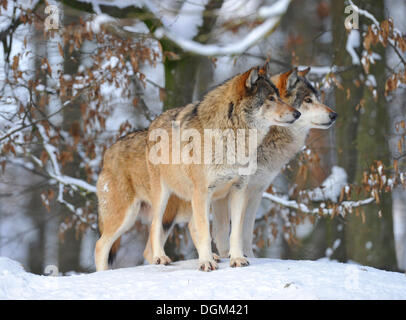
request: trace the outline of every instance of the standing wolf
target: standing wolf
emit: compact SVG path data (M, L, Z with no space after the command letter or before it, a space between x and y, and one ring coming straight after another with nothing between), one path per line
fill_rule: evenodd
M95 246L95 261L97 270L105 270L119 247L121 235L132 227L139 212L150 219L151 215L151 204L157 200L157 192L151 186L151 181L147 171L147 162L148 156L145 152L147 145L147 131L140 131L128 135L117 142L105 152L103 163L103 168L97 183L97 192L99 203L99 228L101 235ZM255 68L243 74L235 77L209 93L201 103L189 105L183 108L171 109L159 117L154 123L154 128L166 128L169 133L172 120L178 121L183 127L193 126L201 130L205 129L204 122L209 128L222 129L232 129L258 127L266 132L271 124L287 125L295 121L299 117L300 113L280 100L276 89L270 81L258 73L259 69ZM182 200L173 193L169 198L164 217L159 225L169 226L166 230L166 235L160 230L155 231L155 237L159 239L157 246L163 246L170 228L174 222L189 221L189 225L195 245L199 243L198 230L201 238L202 231L197 229L194 225L194 219L190 219L192 212L190 202ZM207 173L212 183L207 186L214 199L226 196L231 186L240 180L239 176L235 174L235 167L223 169L222 176L216 178L216 171L205 170L208 166L201 165L174 166L167 164L165 170L169 167L177 167L173 170L177 176L176 170L181 169L192 172L203 177L198 181L203 183ZM163 254L153 261L151 246L152 240L148 242L144 255L149 262L169 263L170 259ZM213 257L209 253L209 260L201 264L201 268L206 271L218 267L213 261ZM155 175L155 185L159 180L159 171ZM160 201L162 211L165 207L166 201ZM223 168L216 165L218 172ZM241 189L242 182L236 186ZM167 189L165 198L169 197ZM190 179L186 174L186 181Z
M290 127L272 126L268 133L258 149L258 167L256 173L248 177L248 187L243 195L248 203L246 211L243 232L243 246L244 254L249 257L254 257L252 246L253 233L256 214L262 197L262 193L266 190L285 164L297 153L303 148L308 133L311 128L328 129L336 120L338 114L319 101L319 94L305 77L310 70L309 68L299 72L296 68L271 78L279 90L282 100L291 105L301 112L301 117ZM213 236L221 257L227 257L229 250L229 216L228 203L229 199L225 198L213 202Z
M337 115L334 111L320 102L318 93L306 78L310 68L300 71L296 68L272 77L272 79L266 66L259 71L273 81L278 89L282 100L291 105L301 112L300 118L288 127L272 126L258 149L258 167L256 173L248 177L248 186L240 196L248 203L243 224L239 227L243 229L243 238L237 241L243 241L243 253L249 257L254 257L252 245L253 232L256 214L262 197L262 193L266 190L284 165L296 154L302 149L309 131L312 128L327 129L336 121ZM229 253L230 212L229 208L231 199L227 196L212 202L213 214L213 237L221 257L227 257ZM166 229L162 239L166 239L174 224L180 221L184 222L189 220L187 216L191 211L184 210L178 215L173 211L169 214L165 212L164 218ZM196 244L194 227L191 219L189 227L193 242ZM148 241L144 257L151 257L150 243Z
M236 266L248 265L247 259L243 256L242 237L242 228L247 201L247 197L242 197L247 188L247 177L241 174L244 164L238 161L223 161L207 164L207 146L212 144L211 138L206 136L207 130L212 130L218 135L231 132L233 137L238 136L238 129L253 135L251 130L255 129L255 145L251 146L252 140L246 136L243 141L245 146L241 153L256 160L257 148L268 132L271 125L290 125L300 116L300 112L280 100L277 90L268 77L260 73L258 68L253 68L248 71L235 77L209 92L199 104L181 109L179 112L166 112L153 121L149 129L149 138L147 144L147 163L150 180L150 188L152 219L150 233L153 262L159 264L166 264L171 261L165 254L162 241L162 222L169 195L174 194L187 201L191 201L193 214L192 218L197 237L195 244L199 255L199 269L205 271L216 270L218 266L212 255L209 222L209 213L212 200L228 196L230 200L230 208L232 227L230 239L230 264ZM174 153L174 122L178 137L183 137L186 132L190 133L189 140L180 142L179 148L186 149L193 160L178 162ZM163 139L162 132L167 134L168 138L159 155L165 157L162 153L169 152L165 162L156 161L158 153L151 157L152 153L156 152L157 136ZM239 152L234 150L235 140L219 153L229 155L240 156ZM204 145L204 155L197 151ZM193 146L188 148L192 142Z

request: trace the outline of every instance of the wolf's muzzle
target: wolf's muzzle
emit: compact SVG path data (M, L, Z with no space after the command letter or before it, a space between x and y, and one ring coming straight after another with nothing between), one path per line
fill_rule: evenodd
M329 117L332 122L333 122L337 119L338 115L337 113L333 112L329 114Z

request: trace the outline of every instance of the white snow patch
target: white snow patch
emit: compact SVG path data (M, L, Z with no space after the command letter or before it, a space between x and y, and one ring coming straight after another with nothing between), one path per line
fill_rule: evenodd
M185 1L176 16L163 15L162 19L163 23L170 30L179 36L188 39L192 39L198 32L198 28L202 25L203 21L203 12L208 1L209 0L196 0L192 2Z
M365 83L367 86L371 86L375 88L377 87L377 82L375 76L371 74L370 73L367 77L367 79Z
M347 39L346 48L347 52L351 55L352 59L352 64L354 65L358 65L360 64L360 60L355 48L358 48L360 45L360 35L358 30L352 29L349 34Z
M89 22L87 22L87 28L92 30L93 32L98 33L101 31L101 26L104 24L113 23L111 22L116 22L116 19L106 14L102 13L100 14L95 15L93 20Z
M347 182L347 175L344 169L335 165L332 169L332 173L325 180L322 184L320 188L316 188L308 193L310 197L313 201L324 201L328 199L332 200L336 203L341 193L342 188L346 186Z
M0 299L171 299L301 299L406 299L406 278L404 274L379 270L369 267L340 263L326 260L314 261L301 261L266 259L250 259L251 266L243 268L229 268L229 260L220 263L220 269L214 272L206 273L197 270L197 260L180 261L169 266L149 265L86 274L54 277L35 275L24 271L18 263L7 258L0 258Z
M109 67L112 69L116 68L120 61L116 56L113 56L102 65L102 69L105 69Z

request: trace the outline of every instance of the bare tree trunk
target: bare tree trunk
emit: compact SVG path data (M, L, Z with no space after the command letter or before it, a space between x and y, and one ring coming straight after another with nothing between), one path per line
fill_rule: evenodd
M80 270L80 261L81 241L76 232L75 228L71 228L65 232L62 238L59 242L58 261L59 269L61 272L65 272L75 270ZM79 66L80 56L79 51L74 51L70 53L67 46L63 48L64 54L63 68L64 74L75 75ZM63 128L68 131L71 124L75 121L80 121L81 114L80 111L80 105L77 99L69 108L65 109L62 114ZM76 158L75 161L69 164L64 170L68 175L77 176L76 170L77 172L79 165ZM60 206L61 210L59 213L60 217L60 223L64 223L66 219L70 219L73 214L65 208ZM77 20L78 16L72 16L66 10L63 17L63 25L68 25L72 20Z
M45 224L45 239L44 266L58 264L58 243L59 239L58 235L59 231L59 225L58 221L63 209L57 201L53 201L51 205L52 212L45 216L49 216L51 214L56 218L49 219ZM46 41L46 55L51 66L52 74L47 77L46 84L52 91L58 89L59 78L63 72L63 67L64 61L58 49L58 45L63 46L63 40L60 34L60 30L55 30ZM49 119L52 124L59 127L63 124L63 112L55 113L62 108L62 104L58 94L50 94L46 111L47 115L56 114ZM61 18L63 15L63 6L59 6L59 12ZM55 5L55 0L48 3ZM55 193L58 192L57 188L54 188Z
M352 142L356 140L358 130L360 113L356 111L355 107L362 98L362 88L354 88L353 81L359 74L359 70L357 68L347 71L341 75L342 80L343 90L335 88L335 107L339 115L339 124L335 125L336 139L336 149L342 151L337 154L337 163L346 170L348 182L354 183L358 167L357 159L358 151L354 146ZM351 58L345 48L347 32L344 26L344 22L345 16L344 11L345 5L344 1L332 1L331 6L331 11L333 14L332 24L333 34L333 64L338 66L347 65L351 65ZM328 233L333 242L338 240L341 242L330 258L345 262L348 260L348 244L346 240L348 233L345 222L338 218L329 223ZM347 99L347 89L351 90L351 95Z
M31 199L28 207L27 214L32 220L36 236L32 240L29 245L28 258L28 268L32 273L42 274L44 270L45 246L45 219L47 211L41 201L41 189L34 189L31 194ZM40 70L41 64L39 57L44 55L43 45L41 45L43 38L42 34L32 29L33 48L35 56L35 66L33 66L36 70ZM36 179L32 177L32 184Z
M385 84L385 48L377 46L373 48L383 59L370 67L370 75L376 79L378 98L375 103L372 93L366 85L355 87L353 80L359 78L360 70L348 71L342 75L344 90L337 90L337 106L342 106L339 110L342 126L338 136L339 148L343 150L339 159L347 170L349 182L362 180L363 171L368 169L375 159L381 159L388 165L388 145L386 140L389 124L384 92ZM391 200L389 195L383 194L378 209L375 204L362 209L365 213L365 222L361 212L349 215L346 220L347 222L345 228L348 259L354 260L362 264L380 268L391 269L396 268L392 225ZM359 1L358 5L372 13L380 21L384 19L384 9L383 0L372 3L368 1ZM355 108L363 99L363 113ZM344 47L339 51L350 60L350 56L346 51ZM351 92L350 101L345 98L348 88ZM360 30L362 30L362 24L365 20L360 18ZM343 8L336 7L338 13L343 12ZM378 212L381 208L382 218L378 217ZM343 26L340 34L346 34ZM346 41L344 37L342 44L345 45ZM362 50L362 44L358 50Z
M406 191L401 187L397 187L392 192L392 205L393 225L397 263L398 269L406 270ZM389 146L393 158L399 157L399 152L397 148L397 144L401 134L405 132L397 132L395 128L396 123L405 119L406 108L404 102L406 99L406 90L402 88L398 88L398 90L394 95L392 100L388 104L388 108L387 108L390 121L390 137ZM406 23L403 16L406 9L406 4L401 1L390 1L386 0L385 3L388 10L388 15L393 18L396 27L401 30L405 30L406 26ZM398 58L394 51L390 48L387 49L387 62L391 65L396 65ZM398 167L404 167L406 164L406 160L404 157L399 159ZM403 150L406 150L405 145L403 145Z
M392 193L392 197L393 205L392 203L393 223L394 233L397 263L398 268L402 270L406 270L406 201L405 190L401 187L397 187Z

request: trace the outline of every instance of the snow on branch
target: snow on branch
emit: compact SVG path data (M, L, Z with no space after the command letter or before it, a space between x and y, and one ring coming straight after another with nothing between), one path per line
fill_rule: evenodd
M368 32L364 36L364 45L365 49L362 53L361 62L364 68L365 73L369 73L369 65L370 63L374 64L376 59L380 59L380 56L370 50L371 44L381 43L385 48L388 44L392 48L404 66L406 66L406 60L403 56L404 48L406 44L403 33L394 27L393 20L390 18L381 22L381 23L369 12L360 8L354 4L352 0L348 0L349 4L356 13L363 16L372 21L372 25L368 28ZM359 64L359 57L355 50L360 45L359 38L360 32L352 29L348 37L346 48L352 58L353 64ZM397 77L398 78L402 79L404 73L394 74L388 81L386 85L390 90L385 90L385 95L387 95L389 91L394 91L399 85Z
M263 198L267 199L284 207L299 210L305 214L318 215L332 215L339 214L344 216L346 212L352 213L353 209L373 203L381 204L380 194L390 192L394 187L399 186L406 188L406 173L400 172L395 165L395 174L388 176L384 168L382 161L375 161L370 166L369 171L363 171L362 187L358 187L347 183L347 176L344 169L336 166L332 168L332 172L319 187L312 190L304 190L300 191L299 195L310 201L321 202L319 206L315 208L309 208L306 204L293 200L289 200L286 196L277 195L266 192L263 193ZM365 190L369 197L359 200L350 200L342 201L345 195L349 200L352 189L356 194L360 194L360 189ZM330 200L328 207L324 201Z
M352 64L355 65L360 65L360 59L356 50L360 45L360 34L358 30L351 30L348 36L346 44L346 50L350 55L352 59Z
M42 161L33 155L31 157L34 163L43 168L47 175L52 179L58 182L58 192L57 201L61 204L65 206L68 210L74 214L75 218L80 220L83 223L88 224L87 218L82 215L84 209L80 208L77 208L72 204L65 200L63 195L64 193L64 186L68 186L74 190L76 190L79 188L89 193L96 193L96 187L82 180L65 175L61 172L57 157L58 153L57 148L50 143L48 136L45 129L41 124L37 124L38 131L41 137L44 148L49 157L51 165L50 169L43 165ZM66 225L62 223L61 228L66 230ZM92 223L91 228L96 229L96 227ZM47 199L43 198L43 201L47 202Z
M279 196L265 192L262 197L272 201L282 206L297 210L299 210L304 213L314 215L322 214L327 215L332 215L337 212L342 215L346 212L352 212L352 209L358 207L372 203L376 200L375 194L376 190L371 190L371 197L363 200L355 201L340 201L340 196L344 190L348 194L350 190L350 187L347 183L347 175L344 169L334 165L331 173L319 187L312 190L304 190L299 193L302 195L306 194L308 199L316 202L331 200L334 205L334 208L327 208L324 202L317 208L311 209L303 203L299 203L294 200L288 200Z
M302 203L299 203L294 200L288 200L279 196L264 192L263 194L263 198L268 199L284 207L290 208L292 209L299 210L304 213L313 215L317 215L321 213L327 215L331 215L335 212L342 214L344 213L343 209L350 211L354 208L366 205L371 203L375 201L375 197L370 197L363 200L355 201L344 201L339 204L337 208L333 209L334 208L327 208L319 207L311 209L306 205Z
M283 15L287 10L291 0L280 0L270 6L261 7L258 12L258 19L266 19L263 23L252 30L242 39L236 43L223 46L219 44L202 44L195 41L179 37L178 35L164 28L160 28L155 32L155 36L158 38L166 37L178 45L184 50L200 55L209 56L215 56L228 55L241 54L251 47L261 39L274 30Z
M78 187L87 191L91 193L96 193L96 187L80 179L75 178L65 175L61 173L57 158L58 151L54 146L49 143L49 139L47 135L43 126L38 124L37 126L40 134L43 140L43 144L46 151L50 159L53 171L49 170L47 172L49 176L59 182L60 184L72 186L74 189ZM42 167L43 167L41 161L37 159L36 163Z
M377 19L369 12L365 10L361 9L352 2L352 0L349 0L349 4L351 5L355 12L363 16L364 16L369 19L378 27L380 25Z

